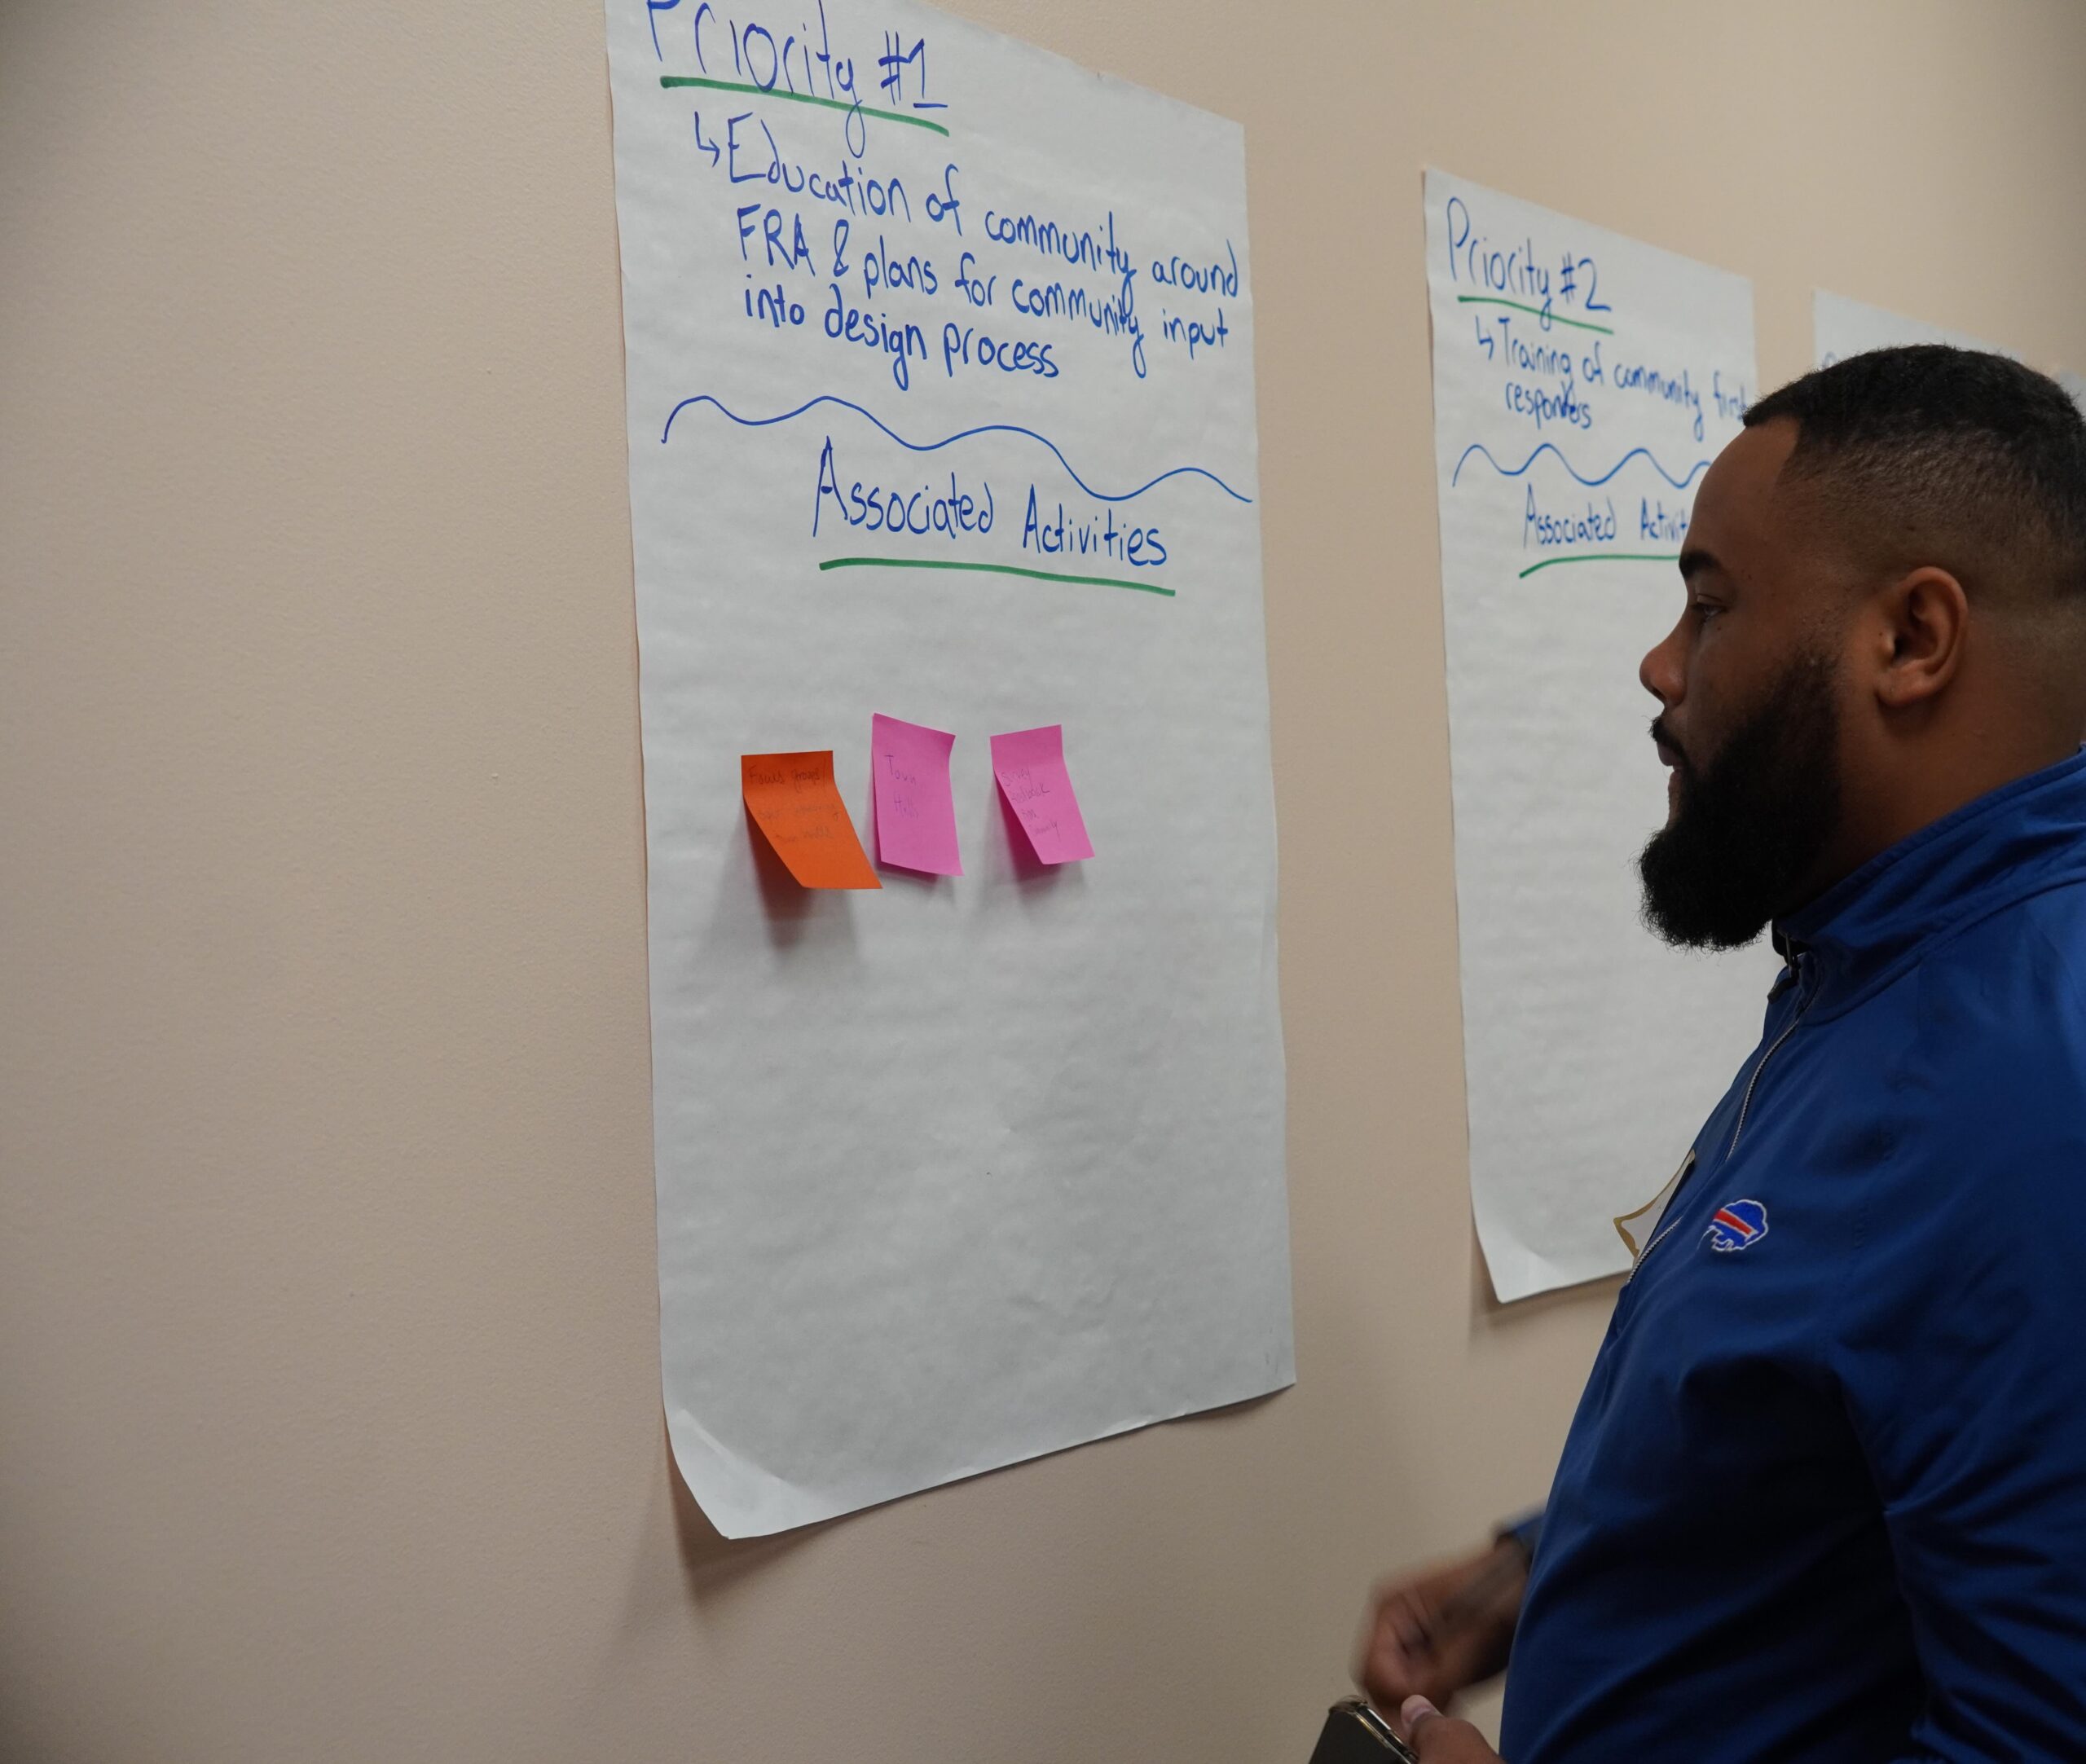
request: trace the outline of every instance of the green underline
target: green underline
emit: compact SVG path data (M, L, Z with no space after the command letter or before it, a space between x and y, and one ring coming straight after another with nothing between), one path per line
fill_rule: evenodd
M837 569L865 567L965 571L996 574L1048 582L1111 587L1169 597L1174 597L1175 590L1155 583L1047 571L1006 565L947 560L925 560L888 556L840 557L820 562L821 572Z
M1604 561L1635 561L1678 562L1679 553L1618 553L1582 554L1549 558L1518 572L1518 578L1524 578L1542 570L1557 565Z
M660 86L667 89L693 87L762 97L768 97L845 111L860 110L864 115L918 126L946 137L950 133L945 126L916 116L803 93L746 83L733 82L700 77L661 76Z
M1612 328L1566 317L1551 311L1500 297L1463 295L1457 297L1459 304L1492 304L1503 306L1539 318L1549 322L1577 328L1609 336L1615 334Z

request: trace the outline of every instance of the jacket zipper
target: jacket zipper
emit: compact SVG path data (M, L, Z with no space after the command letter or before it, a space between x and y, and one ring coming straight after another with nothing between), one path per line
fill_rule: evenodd
M1794 1031L1807 1010L1811 1000L1802 991L1803 957L1800 955L1794 957L1799 992L1797 1007L1787 1024L1758 1058L1747 1085L1731 1138L1719 1168L1727 1163L1735 1152L1748 1116L1753 1098L1765 1067ZM1637 1258L1624 1282L1624 1291L1633 1282L1636 1274L1659 1244L1680 1225L1678 1217L1656 1233ZM1677 1190L1668 1203L1669 1212L1677 1207L1681 1196ZM1691 1170L1688 1179L1692 1179L1699 1172Z
M1634 1280L1636 1274L1658 1245L1679 1226L1679 1221L1675 1220L1654 1234L1633 1265L1624 1282L1624 1291ZM1669 1203L1669 1211L1679 1202L1679 1196L1677 1190Z
M1749 1082L1722 1164L1727 1164L1735 1152L1748 1116L1754 1094L1765 1067L1797 1027L1811 1001L1802 988L1802 956L1796 957L1798 973L1798 1001L1789 1021L1758 1060Z

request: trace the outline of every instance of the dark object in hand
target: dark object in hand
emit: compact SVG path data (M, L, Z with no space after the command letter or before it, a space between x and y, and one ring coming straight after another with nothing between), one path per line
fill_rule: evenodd
M1418 1757L1382 1716L1362 1698L1347 1698L1332 1705L1309 1764L1419 1764Z

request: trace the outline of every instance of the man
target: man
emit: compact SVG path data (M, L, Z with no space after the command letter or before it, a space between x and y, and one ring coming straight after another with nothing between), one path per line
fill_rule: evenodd
M1686 608L1639 673L1660 707L1652 734L1670 771L1668 820L1639 860L1648 924L1675 944L1735 948L1771 923L1784 965L1769 996L1763 1039L1708 1121L1625 1287L1566 1445L1525 1581L1513 1542L1380 1594L1361 1677L1379 1706L1403 1714L1427 1764L1495 1758L1476 1731L1432 1706L1511 1659L1502 1749L1512 1764L1780 1764L2086 1758L2086 423L2053 382L1999 357L1926 346L1874 352L1807 376L1763 401L1703 480L1680 561Z

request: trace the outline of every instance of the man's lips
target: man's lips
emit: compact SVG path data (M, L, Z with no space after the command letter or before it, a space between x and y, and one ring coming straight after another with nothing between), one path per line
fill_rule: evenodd
M1650 732L1661 763L1668 768L1667 798L1670 817L1678 813L1681 798L1682 781L1688 771L1684 752L1656 723Z

